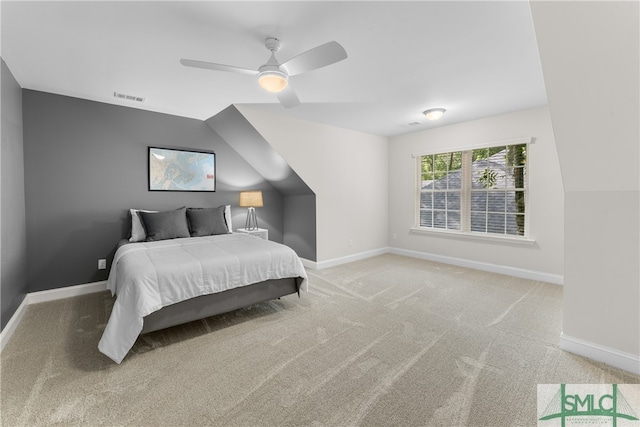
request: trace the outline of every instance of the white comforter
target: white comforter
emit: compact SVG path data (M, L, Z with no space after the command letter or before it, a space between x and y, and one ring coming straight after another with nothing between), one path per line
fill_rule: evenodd
M191 298L222 291L271 279L302 277L301 290L307 290L307 276L301 261L293 250L286 246L245 234L233 234L127 244L117 250L111 268L107 284L109 290L117 297L110 317L98 347L100 351L118 363L122 361L135 342L143 327L143 317L165 306Z

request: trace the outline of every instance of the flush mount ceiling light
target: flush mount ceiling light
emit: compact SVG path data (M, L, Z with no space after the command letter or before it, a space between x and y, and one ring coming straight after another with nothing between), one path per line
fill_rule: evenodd
M440 120L443 116L446 110L443 108L432 108L434 109L429 109L423 112L427 119L433 121Z

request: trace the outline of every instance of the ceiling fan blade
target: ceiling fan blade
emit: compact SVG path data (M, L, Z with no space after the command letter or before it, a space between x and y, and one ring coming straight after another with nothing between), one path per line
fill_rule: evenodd
M285 89L275 94L280 102L285 108L291 108L296 106L300 104L300 101L297 96L294 90L293 90L289 84Z
M180 63L185 66L221 71L231 72L252 75L257 75L259 71L232 66L201 61L186 59L181 59Z
M287 71L289 76L296 75L308 71L320 68L338 62L347 58L347 54L344 48L338 42L332 41L302 53L281 64Z

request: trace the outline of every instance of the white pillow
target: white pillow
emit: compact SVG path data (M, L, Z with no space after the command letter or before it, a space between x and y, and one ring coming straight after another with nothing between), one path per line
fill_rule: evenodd
M225 219L228 229L229 233L232 233L233 231L231 213L231 206L226 204L224 214Z
M130 242L141 242L145 240L147 236L143 225L140 217L138 214L139 211L146 212L155 213L159 211L142 210L130 209L131 219L131 236L129 239Z

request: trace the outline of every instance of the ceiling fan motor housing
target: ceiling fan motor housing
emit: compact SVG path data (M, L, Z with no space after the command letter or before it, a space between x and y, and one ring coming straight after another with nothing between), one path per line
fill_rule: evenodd
M281 43L280 40L274 37L267 37L265 40L265 47L269 50L273 52L277 52L281 47Z

